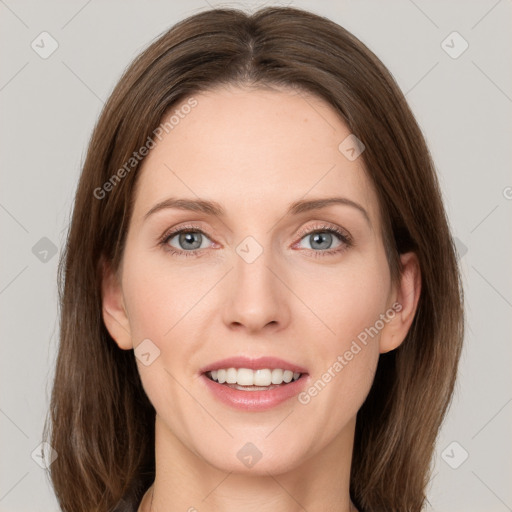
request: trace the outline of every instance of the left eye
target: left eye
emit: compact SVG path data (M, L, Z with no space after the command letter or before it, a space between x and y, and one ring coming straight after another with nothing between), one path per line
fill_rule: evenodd
M327 250L333 248L334 249L342 245L341 236L337 233L333 231L327 230L323 230L310 233L304 236L301 240L309 241L310 246L305 248L312 249ZM332 247L333 241L337 239L339 245L334 247Z

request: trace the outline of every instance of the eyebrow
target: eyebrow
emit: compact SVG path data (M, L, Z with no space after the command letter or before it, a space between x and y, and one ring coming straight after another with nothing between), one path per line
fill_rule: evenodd
M153 214L161 210L172 208L183 210L199 212L218 217L225 217L225 211L221 205L215 201L200 199L195 199L175 198L171 197L160 202L153 206L144 216L144 221ZM370 227L372 226L368 213L363 206L356 202L344 197L331 197L329 198L321 198L309 200L299 200L294 202L289 205L285 215L297 215L306 212L324 208L335 204L339 204L352 207L358 210L366 220Z

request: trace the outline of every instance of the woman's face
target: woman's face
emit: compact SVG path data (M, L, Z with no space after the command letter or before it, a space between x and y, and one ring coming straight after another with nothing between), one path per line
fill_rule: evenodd
M144 389L156 410L158 435L168 444L182 447L195 457L225 471L280 472L299 467L304 461L352 439L356 415L371 387L380 353L396 347L407 331L394 329L399 313L383 244L377 197L357 152L361 149L349 137L350 131L328 104L315 97L285 90L219 88L193 96L197 103L193 108L173 108L173 128L162 135L143 162L117 285L104 287L105 321L121 349L134 349ZM343 199L327 203L314 203L333 198ZM213 382L214 376L232 383Z

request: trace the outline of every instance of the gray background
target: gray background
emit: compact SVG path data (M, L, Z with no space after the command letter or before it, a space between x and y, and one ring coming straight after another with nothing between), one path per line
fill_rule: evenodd
M453 233L457 237L466 290L467 334L456 395L438 440L428 511L512 511L512 444L511 327L512 299L511 244L512 176L511 171L512 111L511 26L512 4L511 0L453 1L400 0L390 1L296 1L290 3L329 17L351 31L373 50L396 77L426 136L438 170ZM30 456L40 443L44 418L47 410L58 337L56 274L58 251L62 249L74 192L89 137L103 104L125 67L150 41L180 19L213 6L259 7L263 2L217 3L213 1L44 1L0 0L0 53L1 165L0 216L2 257L0 271L1 342L0 383L0 511L46 511L59 510L45 471ZM49 58L43 59L30 46L43 30L49 32L60 46ZM467 50L455 59L449 56L462 50L463 41L455 36L443 41L455 30L470 44Z

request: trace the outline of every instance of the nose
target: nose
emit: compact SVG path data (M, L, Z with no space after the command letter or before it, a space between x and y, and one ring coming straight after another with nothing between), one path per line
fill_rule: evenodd
M276 331L285 328L290 320L289 293L283 283L285 279L269 252L265 250L255 261L249 262L239 255L235 255L234 267L230 274L230 285L226 290L226 298L223 312L224 322L230 329L245 330L251 333L255 333L264 329Z

